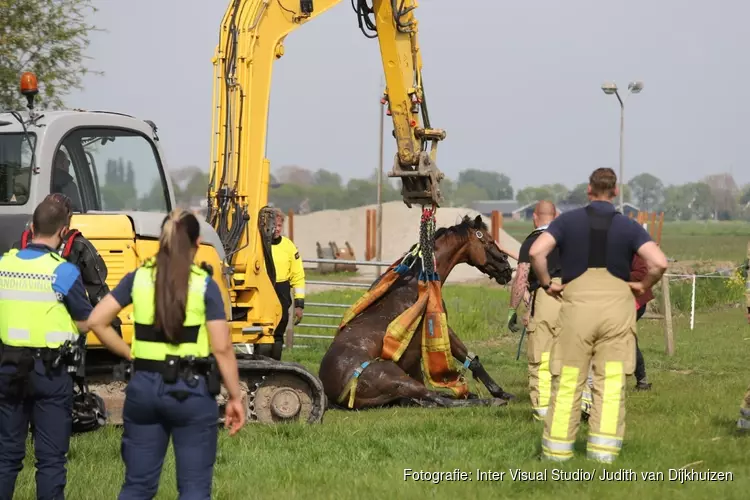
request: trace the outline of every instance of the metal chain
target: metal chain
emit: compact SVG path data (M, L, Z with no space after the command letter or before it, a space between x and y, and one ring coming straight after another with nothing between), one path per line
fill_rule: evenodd
M427 208L423 206L423 210L420 225L420 244L423 268L428 277L435 273L434 243L435 221L435 207Z

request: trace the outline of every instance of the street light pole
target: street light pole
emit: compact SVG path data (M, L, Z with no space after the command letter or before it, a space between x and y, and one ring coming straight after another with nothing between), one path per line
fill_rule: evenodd
M614 94L617 98L619 102L621 110L620 117L620 140L619 163L619 211L624 214L624 109L625 111L624 100L620 97L616 83L608 82L602 85L603 92L608 95ZM638 81L634 81L628 84L628 93L625 98L629 95L639 93L643 88L643 82Z
M378 262L382 261L382 186L383 181L384 131L384 110L382 102L379 101L379 155L377 175L377 211L376 218L377 239L376 246L376 258ZM381 267L377 265L376 270L378 277L381 273ZM384 84L381 76L381 78L381 89Z
M619 94L616 94L621 105L620 122L620 138L619 161L619 178L620 182L619 193L619 211L624 214L624 148L624 111L625 109L623 101L620 99Z

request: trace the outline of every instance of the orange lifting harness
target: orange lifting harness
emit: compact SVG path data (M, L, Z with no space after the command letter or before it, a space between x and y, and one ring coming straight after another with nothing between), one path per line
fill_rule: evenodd
M393 263L380 278L345 314L339 326L339 331L353 319L386 293L400 276L404 275L420 258L422 266L418 279L418 298L415 303L390 323L385 334L380 359L398 362L411 340L418 326L422 322L422 370L427 383L437 388L449 389L457 397L465 397L468 393L468 386L461 372L457 370L451 353L447 319L443 306L441 282L436 270L434 249L435 216L436 208L433 204L433 208L423 208L420 226L420 241L410 253Z

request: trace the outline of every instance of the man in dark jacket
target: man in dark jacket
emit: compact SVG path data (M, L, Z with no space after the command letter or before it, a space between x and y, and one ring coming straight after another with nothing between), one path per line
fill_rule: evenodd
M636 365L634 374L636 378L636 390L649 390L652 385L647 380L644 358L639 348L636 334ZM638 282L644 279L648 272L648 268L646 262L635 253L631 266L630 282ZM637 310L636 317L636 321L640 320L646 310L648 302L654 299L653 291L649 288L641 295L635 297L635 306Z

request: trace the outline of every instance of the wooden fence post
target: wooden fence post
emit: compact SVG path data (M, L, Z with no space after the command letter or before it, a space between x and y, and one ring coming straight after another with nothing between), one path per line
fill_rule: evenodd
M491 214L491 228L493 241L499 242L499 232L501 224L501 214L497 210L493 210Z
M365 232L366 230L365 253L365 260L367 261L371 260L371 253L370 255L371 247L371 240L370 242L371 234L371 224L370 209L367 209L365 214L366 216L366 227Z
M660 246L662 236L662 232L664 220L664 212L661 212L660 214L658 228L657 232L656 243Z
M370 218L371 216L370 231L371 229L370 241L371 247L370 252L372 260L376 258L377 254L376 247L377 249L377 212L375 209L371 209Z
M288 238L292 241L294 241L294 211L290 209L288 212L287 221L288 219Z
M657 215L656 212L652 212L650 218L649 226L648 226L651 237L655 240L657 231L656 220Z
M669 279L666 275L661 278L662 284L662 291L664 306L665 331L666 354L669 356L673 356L675 347L674 344L674 337L672 320L671 301L669 283Z

